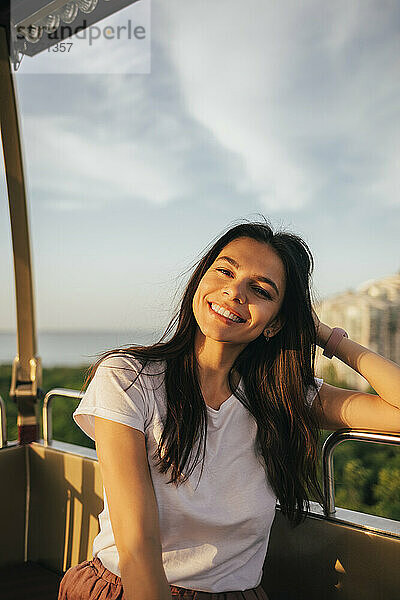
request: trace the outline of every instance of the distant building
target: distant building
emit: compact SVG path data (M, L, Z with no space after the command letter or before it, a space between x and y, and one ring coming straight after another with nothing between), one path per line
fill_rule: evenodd
M336 326L344 328L348 333L351 339L400 365L400 270L397 274L377 280L369 280L358 287L355 291L351 290L324 299L319 303L315 304L315 309L321 321L332 327ZM316 355L316 373L328 380L334 378L354 389L367 390L369 386L365 379L337 358L328 359L322 355L323 349L318 347Z

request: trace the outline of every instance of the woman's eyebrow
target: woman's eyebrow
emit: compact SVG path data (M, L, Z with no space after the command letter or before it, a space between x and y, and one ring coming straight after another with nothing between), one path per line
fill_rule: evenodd
M279 291L277 286L273 280L264 276L254 274L253 277L259 281L261 281L270 285L276 292L279 298ZM236 260L231 257L227 256L221 256L216 259L217 260L225 260L231 264L236 268L239 269L240 267Z

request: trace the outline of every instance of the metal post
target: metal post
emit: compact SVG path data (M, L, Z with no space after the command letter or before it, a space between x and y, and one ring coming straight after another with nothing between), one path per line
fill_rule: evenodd
M334 474L333 465L333 453L337 446L346 440L359 441L364 441L383 444L400 445L400 435L395 433L390 433L352 429L344 429L333 432L325 441L322 451L322 465L323 489L328 509L325 516L334 516L335 512Z
M53 438L52 423L52 407L51 405L53 397L58 396L68 397L77 399L81 399L84 395L84 392L79 392L78 390L74 390L65 388L54 388L47 393L44 399L43 404L42 414L43 430L43 434L44 446L51 446Z
M33 290L30 242L23 163L18 112L14 81L10 61L6 30L5 26L0 26L0 126L4 157L12 234L16 298L17 332L17 354L13 361L10 394L19 407L17 420L19 445L26 444L38 439L39 433L37 414L35 409L42 378L41 360L37 355L34 298Z

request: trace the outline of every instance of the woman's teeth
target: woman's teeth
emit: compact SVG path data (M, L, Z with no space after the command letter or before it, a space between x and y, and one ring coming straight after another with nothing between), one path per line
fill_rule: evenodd
M241 323L246 321L238 317L226 309L225 309L221 307L217 304L212 302L211 306L212 310L218 314L219 314L226 317L235 322Z

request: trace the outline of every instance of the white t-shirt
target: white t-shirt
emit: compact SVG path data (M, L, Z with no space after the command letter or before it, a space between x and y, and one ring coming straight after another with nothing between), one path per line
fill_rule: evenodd
M176 488L174 484L166 484L171 472L161 475L151 458L158 445L166 415L166 393L163 374L165 361L153 361L147 365L138 379L129 387L140 367L140 363L127 354L107 357L98 368L73 416L76 423L91 439L95 440L94 415L130 426L144 432L149 466L158 506L163 564L167 580L170 584L190 589L215 593L235 590L242 591L256 587L260 584L277 498L268 482L264 468L255 452L256 420L233 394L216 410L207 406L208 423L205 462L200 482L201 460L192 473L188 481ZM104 509L99 515L100 530L93 543L93 556L97 556L107 569L120 577L119 559L111 524L104 486ZM306 401L311 405L316 393L310 386ZM315 377L319 389L324 381ZM196 454L197 442L189 464ZM242 378L238 384L244 392Z

